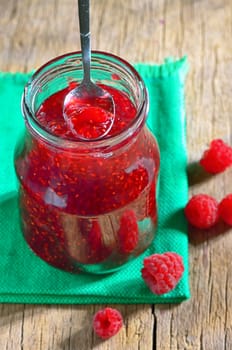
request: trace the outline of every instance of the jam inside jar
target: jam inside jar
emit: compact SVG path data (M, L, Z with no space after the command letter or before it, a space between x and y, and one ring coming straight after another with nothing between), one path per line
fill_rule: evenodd
M118 57L110 54L94 51L92 55L91 71L94 81L109 91L113 96L116 110L114 124L108 135L100 140L78 140L68 128L63 117L63 102L66 94L82 80L81 52L71 53L58 57L47 63L35 72L25 89L22 101L22 108L26 126L25 135L15 153L15 166L19 184L19 198L22 230L27 243L38 256L48 263L60 269L72 272L84 271L98 274L112 272L138 256L148 248L154 239L157 222L157 184L160 159L158 146L155 138L145 125L148 111L148 98L146 89L140 76L130 64Z

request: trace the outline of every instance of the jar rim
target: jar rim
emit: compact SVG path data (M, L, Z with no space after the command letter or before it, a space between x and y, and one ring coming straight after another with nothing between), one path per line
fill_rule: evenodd
M80 56L81 60L81 51L75 51L66 53L55 57L45 63L34 72L25 86L22 98L22 108L23 114L26 124L30 127L31 131L48 141L66 148L75 148L81 145L85 147L96 148L94 147L100 148L107 145L109 146L114 145L119 143L132 134L141 126L144 124L148 112L149 104L148 93L144 82L137 70L126 60L114 54L105 51L91 50L91 56L95 58L102 56L109 59L114 59L125 66L133 75L136 78L140 93L140 99L136 115L126 129L124 129L119 133L102 139L88 140L78 140L68 137L62 138L53 134L53 133L43 127L35 116L27 102L28 89L43 71L47 67L60 60L73 56ZM140 118L144 111L145 118Z

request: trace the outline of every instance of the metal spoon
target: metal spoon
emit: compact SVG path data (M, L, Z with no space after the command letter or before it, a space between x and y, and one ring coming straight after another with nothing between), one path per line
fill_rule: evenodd
M82 54L83 74L83 79L81 83L67 94L64 101L63 112L66 122L75 136L81 139L92 139L90 140L100 139L106 135L112 127L114 119L115 109L113 98L109 93L92 82L90 74L91 56L89 22L89 0L78 0L80 33L80 37ZM91 116L92 107L97 108L98 117L101 112L103 109L103 118L95 118ZM85 121L87 123L88 133L83 132L82 128ZM78 128L78 124L80 121L80 131ZM96 132L91 133L91 130L95 130Z

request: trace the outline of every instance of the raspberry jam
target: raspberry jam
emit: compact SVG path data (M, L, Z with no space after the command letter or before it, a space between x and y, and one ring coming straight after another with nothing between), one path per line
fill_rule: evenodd
M94 52L92 60L92 75L114 98L116 113L113 125L109 133L100 141L82 141L70 130L63 117L63 102L66 95L81 79L81 70L80 53L67 54L49 62L35 73L25 89L22 106L26 125L26 137L16 152L15 165L20 185L19 194L22 229L26 240L33 251L46 262L58 268L72 272L86 271L92 273L104 273L113 271L136 257L149 247L154 238L157 221L156 192L159 169L159 150L155 139L145 125L147 114L147 93L141 78L129 64L115 56L104 53ZM87 124L88 132L92 132ZM114 79L115 74L120 78Z

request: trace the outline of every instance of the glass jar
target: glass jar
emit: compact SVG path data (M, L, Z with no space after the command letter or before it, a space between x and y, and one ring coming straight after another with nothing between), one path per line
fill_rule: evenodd
M107 53L92 51L91 73L94 81L116 89L127 95L136 108L136 115L132 122L118 134L99 140L92 140L81 141L57 135L42 125L37 118L36 114L41 105L53 94L81 81L82 77L81 52L70 53L56 58L47 63L35 72L25 88L22 103L22 109L26 126L24 139L20 141L15 153L15 166L20 185L19 190L19 197L22 231L27 242L33 251L46 262L58 268L72 272L82 271L99 274L113 271L140 255L148 248L153 240L157 223L157 206L156 197L160 158L157 142L145 124L148 111L148 95L142 79L133 67L121 58Z

